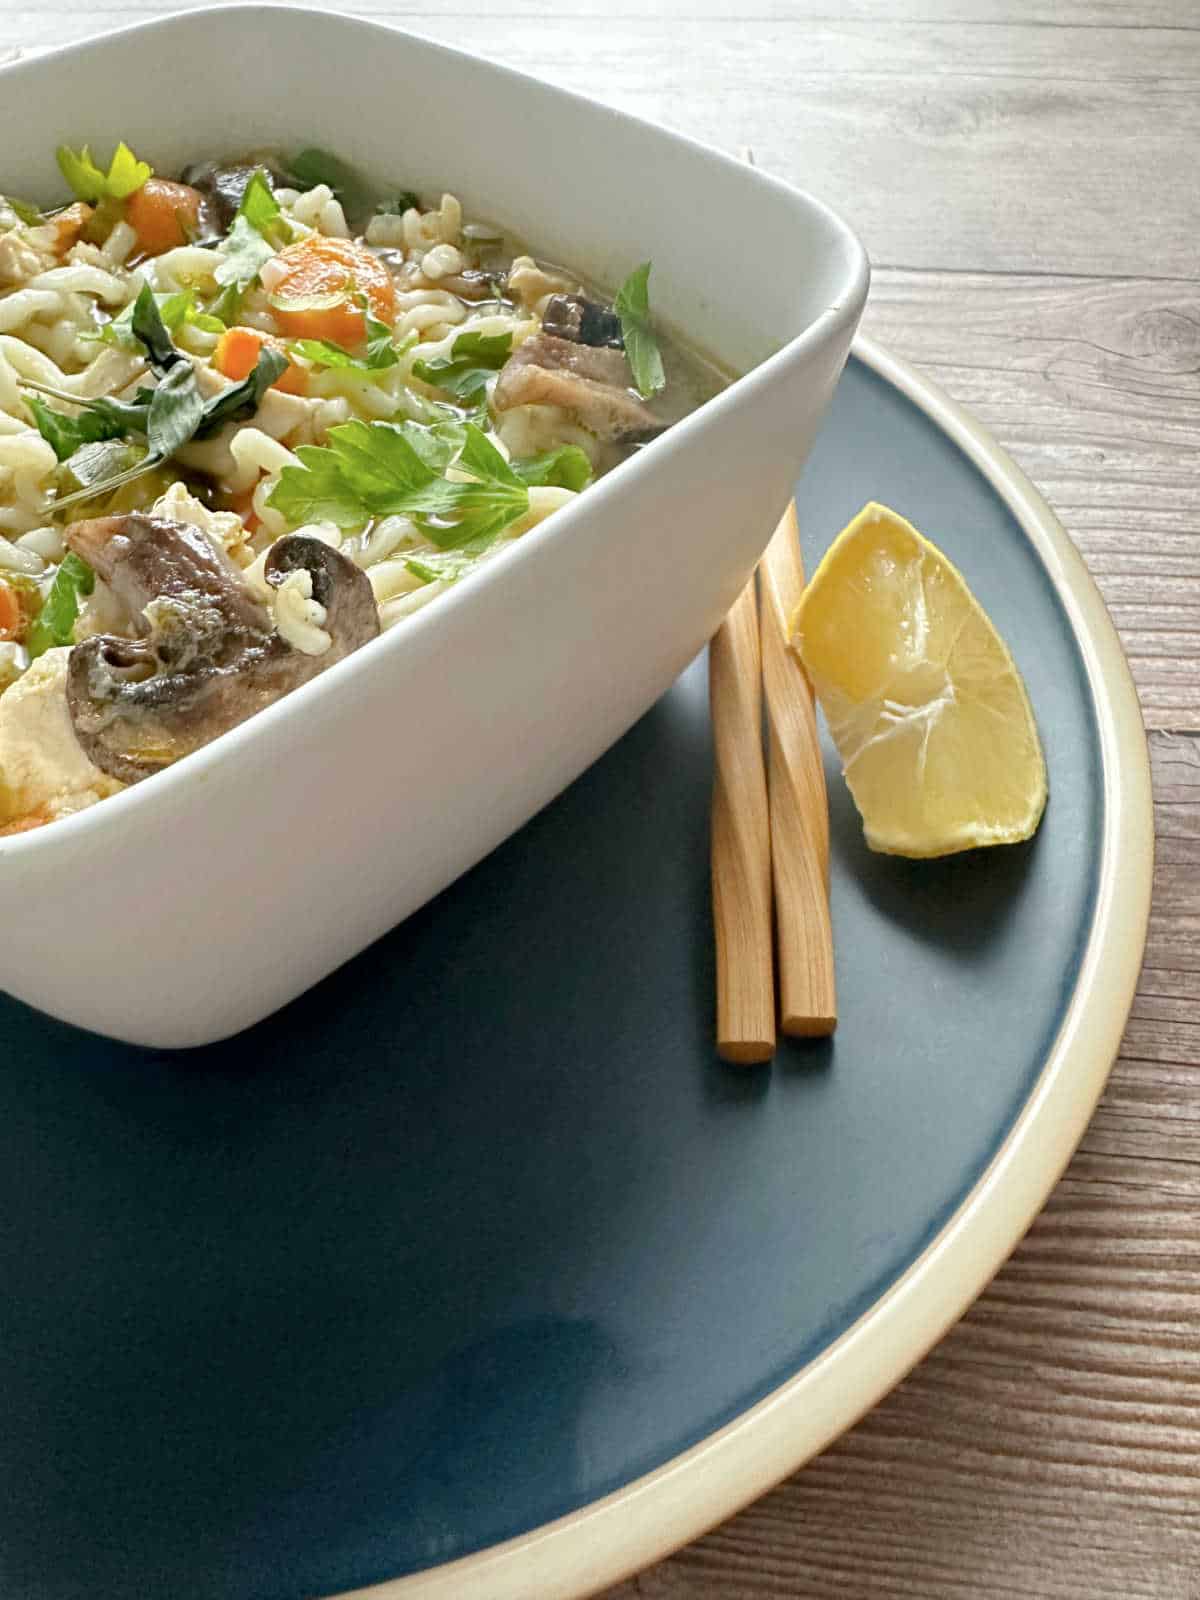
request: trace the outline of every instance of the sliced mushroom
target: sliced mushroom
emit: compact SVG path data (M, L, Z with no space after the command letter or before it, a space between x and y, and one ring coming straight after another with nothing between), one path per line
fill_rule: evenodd
M624 349L624 341L620 319L609 309L580 295L554 295L547 301L542 319L542 326L545 333L587 346Z
M77 740L96 767L126 782L136 782L205 744L327 668L379 633L378 615L369 581L349 560L317 538L286 535L270 548L263 573L274 587L300 568L310 573L313 599L324 608L330 647L316 656L294 649L274 629L269 611L250 594L238 571L198 528L168 519L134 514L78 522L67 530L67 542L126 603L140 633L136 639L100 634L71 649L66 694Z
M454 294L467 301L476 303L489 299L499 299L505 279L505 273L482 268L466 267L457 273L444 276L436 281L436 287Z
M500 411L523 405L555 405L570 413L580 424L604 441L632 443L653 439L669 425L654 415L628 388L630 373L623 351L592 347L543 332L524 341L501 370L493 394L493 405Z
M283 184L283 174L269 162L247 159L201 163L187 167L182 175L182 181L199 191L203 198L201 210L199 243L215 242L225 236L241 204L247 186L255 171L265 167L274 185Z

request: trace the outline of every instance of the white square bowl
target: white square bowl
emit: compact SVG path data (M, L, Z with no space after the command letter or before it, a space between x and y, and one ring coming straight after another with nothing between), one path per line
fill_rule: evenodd
M59 142L107 147L122 137L166 174L201 156L267 145L333 149L380 184L456 193L468 214L501 220L539 252L613 285L637 262L652 258L655 312L744 377L492 562L394 630L178 765L81 814L0 843L0 983L15 996L67 1021L132 1042L171 1048L209 1043L256 1022L313 984L450 883L562 790L650 706L706 641L746 580L783 511L844 364L867 292L868 264L854 233L820 202L717 152L502 67L381 25L307 10L249 5L182 14L0 69L4 132L0 190L48 199L62 192L52 153Z

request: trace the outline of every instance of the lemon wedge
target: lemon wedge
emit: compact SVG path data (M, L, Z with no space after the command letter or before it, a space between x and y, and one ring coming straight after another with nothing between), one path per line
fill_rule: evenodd
M1047 797L1046 765L1027 691L1008 649L953 563L903 518L882 505L870 502L840 534L819 564L791 621L791 643L806 669L829 724L871 850L921 858L1028 839L1039 825Z

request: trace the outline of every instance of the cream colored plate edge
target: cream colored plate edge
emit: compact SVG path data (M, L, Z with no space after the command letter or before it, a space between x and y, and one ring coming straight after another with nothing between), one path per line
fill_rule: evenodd
M347 1600L582 1600L670 1554L758 1498L825 1448L896 1385L976 1299L1032 1223L1081 1139L1118 1051L1140 971L1149 913L1154 841L1149 759L1136 691L1116 632L1083 561L1047 504L1014 462L961 407L905 363L860 336L853 354L918 406L972 461L1012 511L1042 559L1060 595L1081 649L1096 705L1104 778L1105 824L1096 909L1076 988L1038 1083L1013 1128L983 1176L935 1240L868 1312L791 1380L701 1443L600 1501L519 1537L437 1568L335 1597Z

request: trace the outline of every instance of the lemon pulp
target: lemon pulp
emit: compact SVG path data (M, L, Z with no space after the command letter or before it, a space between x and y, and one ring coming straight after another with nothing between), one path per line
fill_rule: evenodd
M1045 762L1029 698L1011 654L957 569L941 551L894 511L872 502L838 536L814 573L792 621L791 639L824 711L872 850L922 858L1027 839L1038 827L1048 795Z

